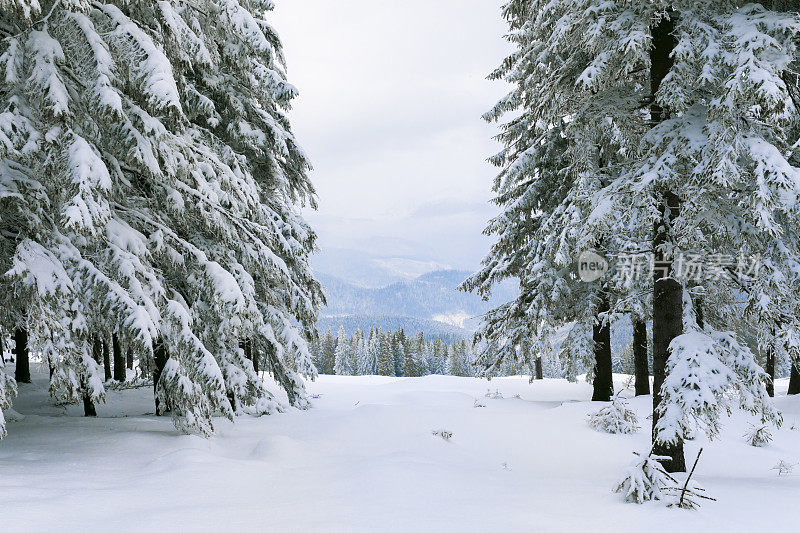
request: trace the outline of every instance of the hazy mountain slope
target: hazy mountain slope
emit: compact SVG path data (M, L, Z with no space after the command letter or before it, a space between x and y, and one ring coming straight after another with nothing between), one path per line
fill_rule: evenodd
M389 319L407 329L435 333L457 333L466 334L474 328L480 316L493 307L514 297L513 283L501 286L491 300L486 302L476 295L455 290L470 273L466 271L441 270L422 275L413 280L393 283L381 288L365 288L323 273L316 273L322 283L329 303L321 312L321 324L325 329L356 324L362 329L368 328L371 321L375 324L388 324Z

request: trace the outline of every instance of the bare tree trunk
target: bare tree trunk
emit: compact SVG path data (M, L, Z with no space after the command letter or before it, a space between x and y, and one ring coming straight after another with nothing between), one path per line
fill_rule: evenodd
M654 455L670 457L663 465L667 472L686 472L686 467L682 440L675 444L666 444L658 441L655 428L659 419L658 406L662 399L661 388L666 376L666 369L669 352L669 346L672 340L683 333L682 312L682 295L683 289L680 283L669 277L673 271L672 257L665 257L662 247L671 241L671 225L677 216L680 205L679 197L672 191L666 190L661 195L659 209L662 219L655 224L654 239L655 266L653 308L653 378L653 424L652 437ZM662 81L672 67L673 61L671 56L676 44L674 34L675 24L674 19L678 15L671 11L667 17L661 19L651 29L653 42L650 53L651 63L651 90L654 98ZM651 106L651 120L655 125L667 118L667 112L654 101Z
M696 322L699 328L702 329L704 328L704 319L703 296L697 296L692 299L695 313Z
M634 317L633 324L633 348L635 381L635 396L650 395L650 374L648 365L647 342L647 326L645 321Z
M127 370L128 369L133 370L133 364L134 360L133 355L133 351L131 346L129 346L127 350L126 363Z
M95 406L92 401L88 394L84 394L83 400L84 410L84 417L96 417L97 415Z
M244 342L244 347L245 357L252 362L254 369L257 375L259 372L259 363L257 350L255 350L254 344L252 339L249 339Z
M775 371L775 360L774 353L771 347L768 347L766 355L766 374L767 372L766 388L767 392L770 397L774 397L775 395L774 387Z
M103 350L102 341L99 336L94 336L93 340L92 351L92 357L98 364L102 364L103 360L103 356L102 354Z
M15 328L14 335L15 346L14 351L16 362L15 378L18 383L31 383L31 379L29 359L28 340L28 335L27 330L20 328Z
M111 361L110 348L107 338L103 340L103 364L105 380L107 382L112 379Z
M112 335L113 365L113 378L115 381L122 382L126 381L126 377L125 358L123 357L122 350L117 334L116 333Z
M789 395L795 395L800 394L800 360L796 359L792 361L789 385L788 392Z
M597 322L594 324L593 332L595 363L592 401L610 401L613 394L612 360L611 355L610 324L606 317L601 315L609 310L609 302L606 294L601 294L601 301L596 318Z
M154 347L154 363L153 378L156 410L156 414L159 415L170 411L169 405L165 405L163 409L161 409L160 402L157 391L158 391L158 384L162 373L168 359L168 354L163 342L159 340L156 343Z
M543 378L543 369L542 360L541 356L540 356L536 358L535 363L535 379L538 380L542 380Z

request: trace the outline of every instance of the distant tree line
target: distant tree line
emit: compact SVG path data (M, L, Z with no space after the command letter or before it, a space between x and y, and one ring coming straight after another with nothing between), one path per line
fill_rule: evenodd
M380 328L371 328L367 334L358 329L352 336L347 336L343 326L335 336L330 329L313 342L311 347L316 367L320 374L352 375L374 375L412 377L417 377L433 374L440 374L467 377L475 375L471 364L476 348L470 340L460 339L448 343L440 338L426 338L423 332L408 336L402 328L395 331L384 331Z

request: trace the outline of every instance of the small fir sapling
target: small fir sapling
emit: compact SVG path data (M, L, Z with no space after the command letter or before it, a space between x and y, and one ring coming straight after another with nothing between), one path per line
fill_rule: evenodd
M763 447L768 445L772 441L773 437L769 427L767 424L761 424L755 425L751 424L749 430L744 435L745 438L748 444L755 447Z
M667 473L659 461L670 459L666 457L656 456L651 453L643 457L639 454L634 452L638 459L626 469L623 476L616 485L615 492L622 494L626 502L641 504L648 501L663 500L667 497L666 491L667 487L676 485L676 480Z
M628 408L628 402L618 394L613 397L611 403L598 411L588 415L588 422L591 427L598 431L615 434L628 434L636 432L639 428L638 423L638 418L634 412Z

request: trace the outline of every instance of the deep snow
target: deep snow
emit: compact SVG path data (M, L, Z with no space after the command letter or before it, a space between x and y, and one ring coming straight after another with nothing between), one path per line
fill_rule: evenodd
M586 424L586 414L603 406L586 401L592 395L588 384L549 380L529 384L525 377L485 380L437 376L406 378L324 376L308 387L316 397L313 410L216 422L218 435L210 440L177 434L169 418L153 416L152 391L148 388L110 393L107 404L98 407L98 419L83 419L81 407L55 408L47 396L45 375L37 373L33 385L23 384L14 408L26 418L9 424L9 435L0 444L0 493L2 497L1 531L124 531L148 529L310 531L618 531L749 531L783 530L795 522L800 493L800 465L793 474L780 476L772 469L781 459L800 464L800 397L786 398L786 381L779 382L777 403L787 420L769 447L751 448L743 439L750 418L739 413L727 421L720 440L709 444L700 438L687 444L687 459L691 464L700 446L706 446L695 476L718 502L705 502L699 511L670 510L659 504L629 505L611 490L635 451L648 450L650 396L630 401L645 428L632 435L598 434ZM438 430L453 432L449 442L431 433ZM486 397L487 391L500 391L503 399Z

